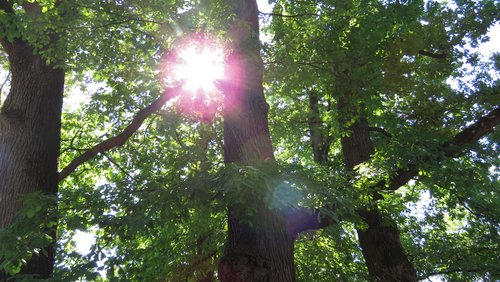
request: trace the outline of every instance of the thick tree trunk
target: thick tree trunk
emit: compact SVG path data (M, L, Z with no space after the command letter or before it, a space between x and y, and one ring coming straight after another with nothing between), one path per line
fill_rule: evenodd
M229 223L228 228L228 236L224 255L219 266L219 277L221 281L295 281L295 270L293 256L293 238L287 231L283 216L278 213L267 208L265 204L253 202L245 206L234 206L230 207L228 218ZM247 214L249 209L257 209L257 213L252 215Z
M368 229L364 230L358 229L357 232L362 250L370 275L371 281L417 281L416 271L413 266L409 261L400 242L400 236L396 226L391 225L382 217L377 209L375 208L370 210L364 209L358 212L368 224Z
M358 212L368 225L368 229L357 229L360 244L369 272L371 281L418 281L415 269L408 259L400 241L399 231L395 225L388 223L390 220L385 219L380 215L375 201L371 206L362 208ZM348 102L352 95L347 94L340 99L338 106L341 126L345 126L350 119L346 118L347 113L358 115L358 120L343 130L348 130L349 135L341 139L345 166L350 170L354 172L354 167L368 160L374 151L373 145L369 135L369 129L368 122L358 110L349 108Z
M268 126L268 106L263 95L262 78L263 65L260 56L260 46L258 34L258 10L255 0L235 0L230 3L236 15L236 20L231 29L232 35L234 41L233 52L229 61L228 82L225 88L224 121L224 150L226 163L236 163L248 165L256 164L266 161L274 162L273 153ZM245 204L229 206L228 221L228 234L224 254L219 266L219 277L221 281L295 281L295 271L293 257L293 235L288 232L285 217L282 213L269 207L262 197L248 197ZM265 191L260 187L255 187L255 191Z
M14 40L14 43L2 42L4 48L9 57L12 79L10 92L3 105L0 115L0 228L5 228L11 225L15 219L16 213L21 206L20 196L37 191L54 195L57 193L57 161L60 145L61 116L64 81L64 71L47 65L39 56L33 54L33 50L28 44L21 40ZM50 246L45 250L34 256L22 269L22 274L34 274L42 278L47 278L52 274L54 259L54 246ZM49 234L55 237L55 230L49 230ZM0 280L7 278L0 273Z

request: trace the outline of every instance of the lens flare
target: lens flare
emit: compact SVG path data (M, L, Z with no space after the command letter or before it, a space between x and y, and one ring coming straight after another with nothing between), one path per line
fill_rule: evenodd
M184 81L184 89L196 96L201 90L205 94L217 90L214 84L215 81L223 78L224 74L223 54L221 50L212 46L207 47L194 45L182 50L179 54L179 62L173 70L173 75L179 80Z
M180 40L170 52L168 52L164 58L162 69L163 75L163 81L171 85L178 85L182 83L184 93L192 97L197 97L201 93L205 96L209 96L218 91L214 83L215 81L224 79L224 50L215 40L211 40L208 36L197 35Z
M166 88L181 86L180 90L177 94L176 108L189 117L196 120L211 121L222 106L223 98L221 90L217 88L216 82L226 80L225 73L226 69L225 62L225 48L210 36L205 34L196 34L179 40L173 45L175 46L163 55L160 67L160 76L163 86Z

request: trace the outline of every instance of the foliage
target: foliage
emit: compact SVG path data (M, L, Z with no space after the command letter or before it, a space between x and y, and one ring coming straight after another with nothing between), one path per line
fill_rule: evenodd
M349 2L329 1L315 1L301 2L276 1L273 14L284 15L274 17L269 28L274 38L265 51L267 86L270 96L272 133L279 157L293 162L310 163L312 154L310 140L309 121L310 109L304 106L312 93L319 93L322 133L332 139L329 168L336 174L342 174L339 137L345 134L338 124L339 114L348 120L354 118L353 113L361 109L372 127L382 128L385 134L373 132L371 136L376 146L376 151L371 160L358 167L355 186L359 188L361 193L381 180L386 180L397 170L412 164L421 167L420 176L398 191L384 193L384 200L377 203L384 213L391 214L402 232L405 247L421 278L440 275L450 280L488 278L498 277L497 263L498 251L498 204L491 198L498 194L498 133L493 133L467 149L464 155L451 159L445 158L441 145L447 142L462 128L498 105L498 74L494 59L483 61L479 59L478 51L469 48L487 40L485 34L490 26L498 22L498 3L459 1L456 5L417 1L402 2L354 1ZM316 269L299 263L298 273L307 273L305 281L329 280L316 275L329 270L315 259ZM349 105L353 112L342 113L337 110L338 98L345 90L353 93ZM433 203L424 214L418 207L421 195L430 195ZM349 266L335 272L346 280L360 280L349 275ZM438 59L422 55L425 50L437 54L443 54L444 58ZM488 230L480 240L474 233L483 228ZM353 230L345 229L346 234L354 237ZM318 247L313 252L321 252Z
M23 195L24 207L18 211L15 223L7 228L0 229L0 264L0 269L11 275L15 275L20 271L23 264L33 256L45 251L44 248L51 244L55 243L51 237L45 231L54 229L57 225L57 211L54 210L54 204L56 200L53 196L47 195L37 192ZM23 275L15 277L20 281L31 277Z
M298 235L295 248L298 281L362 281L369 277L357 241L356 228L363 225L355 210L372 198L371 187L381 180L387 180L399 169L415 163L421 168L418 177L396 191L382 191L384 199L376 203L383 213L391 216L401 232L404 247L422 279L438 275L449 281L500 280L500 264L499 139L498 130L463 148L460 155L449 158L442 149L460 130L499 105L499 54L483 59L475 48L487 40L487 30L499 21L499 2L458 0L448 4L438 1L318 1L287 1L275 0L273 16L262 15L268 24L262 29L273 38L264 44L266 98L271 107L269 121L277 162L264 162L252 166L225 165L223 161L223 127L220 115L208 124L180 113L173 102L148 120L123 147L105 153L81 167L61 183L58 199L39 194L25 196L25 209L19 212L18 224L0 232L0 267L13 275L37 249L51 243L37 235L41 229L54 227L57 215L58 253L55 280L122 281L196 281L216 271L227 229L226 214L227 205L264 198L271 208L285 211L304 206L340 222L322 230ZM0 11L0 38L22 37L40 50L47 61L55 61L67 70L66 92L82 92L90 101L75 110L67 108L63 114L62 149L59 161L62 168L85 150L121 131L137 112L159 96L161 89L158 66L162 55L184 34L206 30L225 41L230 15L223 1L97 1L62 1L63 7L55 7L55 1L32 1L40 4L43 16L37 19L27 18L20 5L14 19ZM355 123L357 111L366 115L371 126L389 133L371 132L376 149L370 161L358 166L354 175L343 167L340 137L351 134L339 125L339 117ZM328 164L314 163L311 145L309 97L312 92L318 94L322 133L331 140ZM79 253L73 236L79 231L92 234L96 240L88 254ZM338 111L339 98L345 90L353 94L347 111ZM64 34L60 45L47 47L52 32ZM43 215L46 226L31 227L30 220ZM56 199L59 209L44 212ZM445 56L439 59L423 55L421 51ZM0 65L7 65L5 57L0 53Z

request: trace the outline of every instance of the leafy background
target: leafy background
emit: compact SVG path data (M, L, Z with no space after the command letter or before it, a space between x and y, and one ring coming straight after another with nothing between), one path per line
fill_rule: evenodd
M263 35L262 54L265 65L265 90L270 109L270 127L278 164L274 169L265 166L245 167L223 166L222 123L219 115L210 123L202 122L171 105L149 118L135 135L122 147L105 153L82 166L61 183L57 209L59 241L55 280L123 281L196 281L215 271L222 251L226 230L226 208L229 203L245 200L253 183L263 181L270 187L283 187L282 194L265 195L276 205L298 205L314 208L331 207L322 211L344 221L323 230L301 234L296 242L295 255L298 281L365 281L368 276L354 228L363 224L353 211L370 195L369 184L388 177L392 171L410 162L417 162L422 167L418 177L397 191L385 193L378 205L384 213L390 215L401 231L404 246L421 279L436 276L449 281L492 281L500 278L499 243L499 134L497 130L464 149L465 153L453 158L446 158L440 146L461 130L500 104L499 86L500 54L494 53L482 54L477 47L489 40L487 32L494 26L498 29L499 2L490 1L455 1L451 3L415 1L277 1L272 1L272 14L295 15L288 18L261 13ZM3 13L1 34L21 35L40 46L44 44L44 31L52 27L66 34L63 45L49 50L45 56L47 60L63 59L67 73L60 169L91 146L120 132L138 111L157 98L161 90L158 65L164 52L175 45L175 38L204 29L225 41L230 15L220 1L76 1L55 15L54 1L40 1L45 15L35 25L20 13L24 25L12 27ZM391 137L377 132L371 134L377 149L371 160L358 168L359 176L349 189L345 184L350 175L342 168L340 137L350 133L339 130L337 106L339 94L346 89L354 94L352 109L362 109L373 127L383 128ZM1 267L17 272L22 261L46 242L27 226L53 199L31 194L25 198L26 209L20 212L22 221L0 240L17 244L2 245L1 255L13 263ZM311 92L319 94L322 133L332 139L327 167L314 162L310 143L308 98ZM74 234L92 234L95 241L88 252L80 252ZM447 55L445 59L436 59L418 54L423 50ZM0 53L0 64L4 70L8 69L7 57ZM8 88L8 79L1 92L4 98ZM56 224L47 217L46 225ZM25 234L16 239L12 234Z

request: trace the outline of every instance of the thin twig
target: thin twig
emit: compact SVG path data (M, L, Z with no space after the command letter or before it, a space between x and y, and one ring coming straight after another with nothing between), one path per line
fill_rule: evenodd
M129 177L129 179L137 183L139 182L126 170L121 166L112 158L109 155L104 152L102 153L105 158L121 171Z

